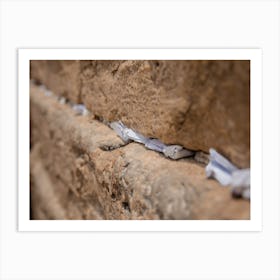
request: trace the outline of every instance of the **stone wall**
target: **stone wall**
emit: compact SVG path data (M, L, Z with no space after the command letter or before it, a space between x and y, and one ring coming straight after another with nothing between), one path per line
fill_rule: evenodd
M217 182L205 178L204 165L192 159L173 161L165 158L155 152L146 150L143 146L133 143L126 145L105 125L98 120L108 121L121 120L128 126L137 130L146 136L158 138L167 144L180 144L187 148L207 152L211 146L231 159L236 165L242 167L250 167L250 66L248 61L31 61L31 78L36 81L45 85L57 95L64 96L72 102L85 104L94 116L77 116L67 105L59 104L55 99L44 96L38 87L31 85L31 188L33 218L40 219L248 219L250 215L250 205L248 201L232 199L228 188L221 187Z

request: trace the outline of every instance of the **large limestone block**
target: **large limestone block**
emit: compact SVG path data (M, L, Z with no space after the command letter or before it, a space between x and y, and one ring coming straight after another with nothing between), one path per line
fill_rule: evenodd
M158 138L168 144L180 144L187 148L207 152L213 147L232 161L238 166L243 168L250 166L250 61L79 61L79 73L75 62L72 71L79 76L75 83L80 85L80 92L81 100L94 114L97 119L104 119L108 121L121 120L128 126L137 130L147 136ZM56 72L48 66L43 72ZM60 83L65 84L68 79L60 79ZM49 81L47 85L56 91ZM60 64L64 65L63 60Z

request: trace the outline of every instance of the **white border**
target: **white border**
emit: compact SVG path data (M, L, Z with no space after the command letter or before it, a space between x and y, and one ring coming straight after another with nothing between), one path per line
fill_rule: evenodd
M262 225L262 124L262 64L261 60L262 54L260 49L18 49L18 75L19 79L18 88L19 103L18 120L18 129L19 133L18 146L18 199L19 203L18 208L18 231L78 231L112 231L262 231ZM79 220L47 220L29 220L29 119L29 64L30 60L56 60L114 60L118 59L125 60L131 59L184 60L251 60L251 101L251 220L202 220L146 221L123 221L109 220L103 221L89 220L85 221Z

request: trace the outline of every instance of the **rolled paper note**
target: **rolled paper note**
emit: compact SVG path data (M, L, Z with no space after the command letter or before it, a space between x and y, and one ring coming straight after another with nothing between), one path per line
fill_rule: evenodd
M212 148L211 147L209 151L210 153L210 160L211 162L215 162L216 165L219 165L230 173L236 170L238 170L238 168L234 165L227 159L216 151L216 150Z
M210 161L206 167L206 174L207 178L213 178L217 180L221 185L226 186L230 184L231 180L231 173L227 170L214 162Z
M145 144L147 142L147 138L145 137L141 134L132 130L133 129L125 128L124 128L123 132L130 140L140 143Z
M213 178L217 180L221 185L226 186L231 186L232 192L233 197L242 197L250 200L250 169L239 169L228 160L213 149L210 149L210 160L206 168L206 176L209 178Z
M76 105L72 105L74 106L72 107L75 112L80 115L86 115L88 112L85 106L86 105L80 104L74 104Z
M123 132L127 128L121 121L117 121L115 122L111 122L109 125L117 134L125 143L127 143L131 141L127 134Z
M145 147L152 150L163 153L164 148L168 147L159 140L157 139L147 139L146 144L145 142Z
M172 159L178 159L186 157L189 157L194 155L194 152L183 148L182 146L178 145L168 145L170 146L166 146L163 150L164 155Z
M233 196L238 197L242 197L246 199L250 199L250 169L241 169L237 170L232 173L230 185L232 189L232 192Z

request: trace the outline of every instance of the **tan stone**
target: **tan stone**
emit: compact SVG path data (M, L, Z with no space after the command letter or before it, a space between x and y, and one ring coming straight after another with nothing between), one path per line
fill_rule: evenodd
M75 103L81 103L80 93L81 89L80 78L80 62L73 60L36 60L32 60L31 63L31 77L36 81L42 83L57 94L57 95L66 97Z
M31 136L32 142L31 171L32 185L31 189L33 217L40 219L183 219L250 219L250 202L232 199L229 188L221 187L216 181L206 179L204 165L198 163L192 159L184 159L177 161L170 160L155 152L148 150L141 144L133 143L126 145L121 140L110 128L88 116L77 116L69 106L60 104L53 97L46 97L36 86L31 86Z
M105 119L109 121L122 120L124 124L137 130L147 136L158 138L168 144L180 144L187 148L207 152L211 146L227 157L238 166L244 168L250 166L250 61L80 61L79 68L76 61L73 67L73 78L71 83L77 84L72 88L80 88L81 101L93 112L98 119ZM60 71L53 70L54 68L42 66L44 74L37 78L55 91L58 86L53 86L50 80L52 76L55 81L60 75ZM57 80L56 84L69 85L69 79L64 78ZM49 75L49 79L39 78ZM63 65L67 62L56 62ZM72 93L68 96L71 100ZM47 74L52 72L56 75Z

